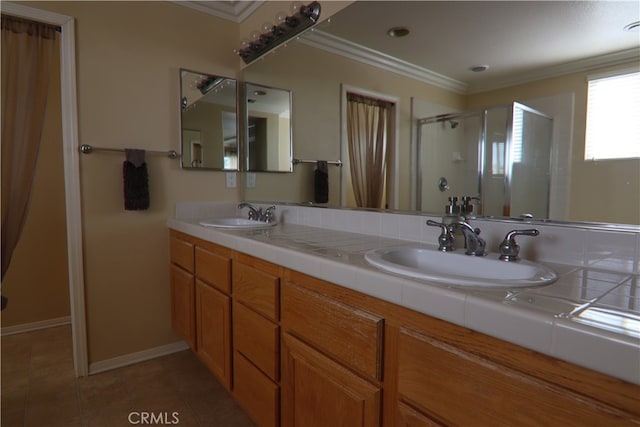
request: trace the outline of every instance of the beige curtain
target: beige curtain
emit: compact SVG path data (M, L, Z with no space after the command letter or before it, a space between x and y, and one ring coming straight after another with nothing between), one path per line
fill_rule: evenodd
M28 207L35 166L37 161L47 99L51 63L57 48L57 29L52 26L9 16L2 15L1 20L1 106L2 110L1 131L1 209L2 213L1 238L2 278L8 268L14 248L18 242Z
M378 208L382 207L385 184L385 172L387 161L387 144L392 132L392 114L395 104L351 93L347 93L347 133L349 158L352 184L357 206L362 207Z

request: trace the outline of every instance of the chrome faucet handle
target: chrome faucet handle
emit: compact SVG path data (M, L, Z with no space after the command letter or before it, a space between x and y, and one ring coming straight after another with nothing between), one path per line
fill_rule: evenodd
M525 230L513 230L507 233L505 239L501 242L499 246L499 250L500 254L499 259L505 261L517 261L519 258L519 252L520 248L515 240L515 236L520 235L533 236L537 236L541 233L536 229L527 229Z
M426 224L430 226L437 226L441 227L441 233L438 238L438 243L439 245L438 250L443 252L447 252L455 250L454 238L447 225L431 220L427 220Z
M268 223L272 223L274 221L275 217L274 212L272 211L276 210L276 206L274 205L267 208L264 213L264 222Z

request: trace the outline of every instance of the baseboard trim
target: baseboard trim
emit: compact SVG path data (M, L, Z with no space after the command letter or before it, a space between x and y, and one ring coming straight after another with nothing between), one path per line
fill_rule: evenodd
M183 341L179 341L177 342L145 350L93 363L89 364L89 375L95 374L126 366L163 356L188 349L190 347Z
M3 336L16 334L38 330L48 328L71 324L71 316L65 316L57 318L34 322L25 324L3 327L0 330L0 335Z

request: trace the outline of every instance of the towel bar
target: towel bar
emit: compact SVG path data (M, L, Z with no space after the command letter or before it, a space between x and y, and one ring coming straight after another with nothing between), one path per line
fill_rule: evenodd
M317 160L309 160L297 159L293 159L293 164L308 163L316 163L319 161ZM341 167L343 166L343 162L340 160L336 160L338 161L327 161L328 164L332 164Z
M124 149L106 148L102 148L94 147L88 144L82 144L80 147L80 151L84 154L89 154L95 151L122 152L126 151ZM175 150L166 151L146 150L147 153L156 154L160 154L167 155L171 159L175 159L179 157L179 156Z

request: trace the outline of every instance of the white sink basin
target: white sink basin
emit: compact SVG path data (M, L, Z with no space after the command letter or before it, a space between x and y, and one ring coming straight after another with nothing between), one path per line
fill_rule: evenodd
M509 262L499 260L497 254L490 254L484 257L479 257L466 255L462 252L442 252L435 250L420 248L404 247L406 248L380 249L372 250L365 254L366 261L372 265L383 270L408 277L426 280L448 285L466 287L507 288L530 287L553 283L557 278L557 274L545 266L524 260Z
M221 228L236 229L243 229L266 228L275 226L277 222L272 222L268 223L254 220L250 220L246 218L230 217L225 217L221 218L214 218L201 221L200 224L201 225L209 227Z

